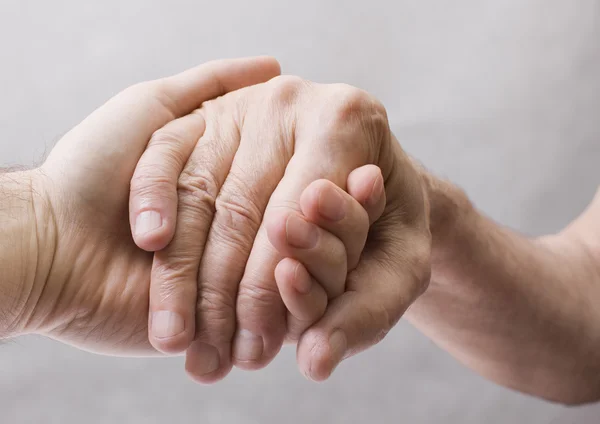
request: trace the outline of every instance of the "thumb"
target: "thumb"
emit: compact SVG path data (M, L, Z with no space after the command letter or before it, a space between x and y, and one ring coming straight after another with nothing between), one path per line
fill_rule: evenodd
M174 76L138 84L128 88L114 97L93 113L59 142L46 161L44 168L58 169L67 181L93 180L104 186L114 181L130 181L136 165L153 133L175 118L188 114L200 106L203 102L240 88L269 80L280 74L280 66L275 59L268 57L238 59L212 61ZM122 191L123 198L127 197L129 188L124 185L115 188Z
M317 381L326 380L342 360L380 342L428 285L430 276L431 236L427 225L424 202L418 190L407 183L408 176L394 171L387 182L388 202L381 218L372 226L363 255L356 269L348 275L346 292L332 301L321 320L303 334L298 344L297 358L300 369L309 378ZM348 184L349 192L356 199L360 193L360 184ZM420 211L413 218L409 213L412 209Z
M363 259L356 270L351 273L348 279L348 290L330 303L325 314L321 320L303 334L298 343L297 354L298 365L303 374L314 381L322 381L328 378L341 361L378 343L383 339L421 292L422 278L415 278L408 273L400 274L395 272L394 268L373 257Z

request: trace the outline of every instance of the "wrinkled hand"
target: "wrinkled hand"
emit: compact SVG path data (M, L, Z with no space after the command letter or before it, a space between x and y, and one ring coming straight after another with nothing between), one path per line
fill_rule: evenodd
M360 253L364 247L370 225L380 217L385 207L385 197L383 180L379 167L367 165L350 172L347 183L348 194L328 180L318 180L308 186L301 195L299 205L303 216L296 214L284 214L279 218L265 223L269 240L282 256L286 256L275 268L274 278L283 302L287 309L287 329L286 340L296 343L305 331L323 317L330 299L334 299L344 292L347 275L356 267ZM312 249L298 249L290 238L290 217L295 220L306 220L320 241ZM298 358L301 371L310 378L320 378L311 368L312 360L299 350ZM333 272L346 277L337 279L337 283L332 286L326 278ZM330 249L331 243L322 242L328 239L335 241L339 249ZM320 281L319 276L326 277Z
M172 353L187 349L186 369L197 381L210 382L225 377L233 364L246 369L262 368L277 354L287 333L286 311L275 280L275 270L287 256L303 256L302 263L310 262L311 252L330 251L310 272L322 285L335 288L325 315L300 337L297 357L304 372L313 379L326 379L341 360L379 341L425 288L429 278L430 235L428 225L428 208L421 178L391 133L383 106L367 93L345 85L318 85L293 77L278 77L266 83L237 91L203 105L196 115L189 115L156 133L136 171L131 188L130 210L133 236L139 247L156 252L153 266L150 299L150 340L157 349ZM358 199L367 199L384 191L388 201L382 216L372 227L364 250L363 226L330 226L320 217L302 208L302 196L321 195L310 185L326 179ZM370 163L380 168L382 176L377 184L366 185L349 177L352 171ZM206 128L203 134L195 120L204 122ZM334 261L344 258L343 267Z
M279 65L273 58L256 58L212 62L172 77L136 85L117 95L70 132L57 144L42 167L35 171L34 189L45 198L47 225L39 229L39 238L52 239L53 251L46 252L52 264L44 285L33 290L35 308L27 312L27 331L40 333L83 349L101 353L127 355L156 353L148 341L147 332L148 301L152 255L142 251L134 244L129 228L128 205L130 182L136 166L153 133L175 119L189 114L205 101L248 85L266 81L279 74ZM197 127L200 135L204 127Z

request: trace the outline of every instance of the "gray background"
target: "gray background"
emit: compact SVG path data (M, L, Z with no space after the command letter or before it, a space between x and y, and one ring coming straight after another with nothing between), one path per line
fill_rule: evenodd
M483 211L505 224L532 235L557 230L581 211L600 182L600 0L445 0L295 1L270 0L186 1L51 1L1 0L0 13L0 164L35 164L62 134L119 89L140 80L166 75L214 58L268 53L280 58L285 71L321 82L346 82L369 90L386 103L394 130L408 151L434 170L464 187ZM196 386L185 378L182 359L140 360L92 356L43 339L22 339L0 347L0 423L151 423L180 422L235 423L367 422L440 423L595 423L600 421L600 406L568 410L498 388L465 369L403 322L381 345L343 364L331 381L319 385L306 382L295 369L293 349L287 349L264 371L252 373L235 372L224 382L212 387Z

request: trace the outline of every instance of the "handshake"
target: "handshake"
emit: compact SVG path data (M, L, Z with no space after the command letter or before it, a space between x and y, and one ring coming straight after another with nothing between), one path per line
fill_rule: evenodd
M15 219L3 231L13 240L1 259L0 336L10 337L35 332L91 352L115 355L185 354L187 374L199 382L210 383L224 378L233 366L245 369L262 369L276 356L284 342L296 343L298 366L312 380L325 380L342 360L380 341L429 284L431 237L427 177L403 151L390 130L383 106L369 94L347 85L321 85L290 76L281 76L278 63L269 57L212 62L169 78L138 84L118 94L61 139L41 168L2 176L4 211Z

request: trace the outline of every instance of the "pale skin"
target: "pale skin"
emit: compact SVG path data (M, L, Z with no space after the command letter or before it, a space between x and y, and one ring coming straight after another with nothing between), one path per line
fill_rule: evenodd
M129 88L111 99L61 139L42 166L32 171L2 174L2 240L14 240L11 244L2 243L0 274L2 321L0 333L4 338L29 333L39 333L92 352L116 355L158 355L147 339L148 295L152 256L136 247L131 238L128 219L129 187L135 168L153 133L175 119L190 114L205 101L241 87L266 81L280 74L279 64L271 58L253 58L243 60L211 62L172 77L143 83Z
M377 342L391 327L427 284L427 272L431 269L431 281L427 290L412 306L406 315L411 322L465 364L492 380L516 389L552 400L570 403L594 401L600 397L600 353L600 316L592 300L600 298L600 223L598 200L576 221L561 233L530 240L496 224L478 212L461 190L429 173L398 150L392 148L394 165L376 161L384 176L388 206L371 230L371 243L383 236L393 240L387 245L367 244L357 267L348 274L347 292L331 301L324 317L308 328L298 342L298 361L305 374L316 380L326 378L341 359ZM252 361L240 361L235 354L236 337L232 339L234 364L244 368L260 368L271 360L281 342L280 331L271 324L280 321L278 299L274 297L268 304L263 299L252 307L253 312L265 310L247 318L239 312L229 318L238 322L230 327L258 329L264 340L273 339L273 352L264 351ZM365 281L392 281L406 292L394 298L392 286L383 286L379 297L370 298L365 313L349 312L346 319L335 319L343 308L341 299L354 294ZM303 165L304 172L331 179L339 169L344 176L344 156L339 154L333 162L333 172L325 175L315 162L319 149L341 151L354 143L332 137L322 137ZM198 381L213 381L228 372L227 366L217 370L216 374L204 374L203 357L189 350L187 371ZM345 352L339 355L333 347L318 364L307 353L316 346L327 346L326 340L339 329L343 331ZM269 234L269 240L278 250L271 259L262 260L273 267L285 256L290 255L306 263L296 252L287 252L282 223L280 235ZM286 88L298 103L324 87L288 79ZM371 260L371 248L400 264L427 264L427 268L404 266L386 275L381 262ZM425 216L427 231L420 228L418 219L395 226L388 221L412 209L420 211L414 216ZM261 284L248 280L257 276L247 268L244 272L231 278L240 298L246 285ZM158 210L166 208L159 188L149 189L143 203ZM269 91L269 83L220 98L220 108L226 108L228 97L232 99L230 107L235 108L240 97L253 90ZM255 249L236 248L234 253L225 256L245 264L244 251L251 259ZM388 320L377 318L374 306L392 296L394 304L383 309ZM373 140L363 133L361 143L398 146L393 138ZM402 236L421 233L411 248L403 247ZM388 169L403 168L402 182L387 177ZM356 108L364 116L372 116L371 100L364 98L364 109ZM142 159L143 169L159 169L162 162ZM266 110L285 110L285 99L269 98L276 105ZM225 248L209 240L205 248L226 252ZM278 115L244 122L277 122ZM348 106L339 97L331 101L331 108ZM254 194L267 184L262 180L248 191ZM266 104L249 96L242 104ZM194 343L205 343L210 337L203 332ZM211 309L199 303L197 317ZM424 198L405 195L417 192L420 187L425 194ZM278 282L262 278L262 284L268 288ZM178 226L188 226L184 215L178 219ZM156 279L152 284L170 284L168 280ZM318 109L309 100L306 112ZM142 248L147 241L139 237L135 239ZM189 284L195 289L197 284L194 275ZM236 196L244 198L244 190L237 190ZM131 214L136 214L134 193ZM426 248L431 233L431 252ZM412 273L419 276L411 280L406 275ZM361 275L362 267L369 267L369 271ZM346 249L352 251L351 242L346 242ZM203 282L200 277L199 286L201 297ZM390 208L397 200L401 207ZM285 126L282 121L273 131Z
M362 90L343 85L318 85L293 77L278 77L264 84L243 89L204 104L198 112L206 121L206 131L193 137L189 122L177 121L164 131L171 138L183 141L164 143L165 134L157 133L139 163L132 181L130 205L132 232L140 248L157 251L154 262L150 292L149 339L158 350L169 353L187 350L186 370L196 381L212 382L224 377L234 365L246 369L261 369L275 357L285 339L296 340L299 334L289 334L289 326L303 331L308 326L288 321L275 276L289 273L290 264L279 262L291 253L324 288L331 302L324 316L298 339L298 361L304 374L318 380L326 379L343 357L371 345L394 324L427 284L430 242L424 193L418 176L390 132L382 105ZM376 200L362 219L349 207L345 220L334 223L309 212L319 196L329 200L331 195L306 195L302 203L303 191L325 179L356 196L363 205L371 191L383 192L385 180L397 196L379 205ZM315 225L293 232L307 235L314 226L314 247L300 248L283 239L293 223L303 223L306 212ZM161 215L163 224L153 231L136 229L140 214L150 211ZM381 170L378 182L352 173L368 171L367 166ZM371 244L363 251L369 222L381 217L371 228ZM387 263L396 248L406 250L397 262ZM397 234L392 241L385 236L388 231ZM191 143L178 135L187 134Z
M246 368L261 368L275 356L285 338L298 339L298 362L303 372L315 380L326 379L341 360L380 341L403 314L421 330L463 363L495 382L554 401L573 404L600 400L600 310L594 306L600 298L600 200L598 196L579 218L560 233L530 240L494 223L478 212L460 189L432 175L407 157L389 130L382 105L364 92L345 86L321 86L297 79L277 78L279 66L270 58L211 64L181 76L128 90L110 102L62 139L43 166L37 170L0 176L0 238L11 242L0 245L0 332L8 338L27 333L43 334L84 349L104 354L141 355L162 351L183 352L189 345L186 369L197 380L209 383L225 376L233 364ZM204 105L197 113L206 127L187 143L169 143L184 152L183 159L164 161L149 141L157 131L186 117L204 102L230 91L234 92ZM316 226L331 255L312 255L291 246L286 234L290 215ZM343 221L325 222L319 211L320 190L338 190L345 214L361 230L344 241ZM156 338L148 324L156 311L174 311L184 315L184 330L171 339ZM156 232L136 233L137 214L149 210L170 214ZM251 359L235 357L241 329L262 337L263 349L251 350ZM311 280L316 299L309 301L285 290L295 285L297 275ZM226 214L230 205L256 205L257 216L239 221ZM164 186L143 185L157 177L146 164L163 163ZM196 176L218 175L215 193L211 194ZM211 157L216 133L232 150ZM372 195L380 177L385 189L385 197ZM234 240L225 239L232 229L247 235ZM221 299L205 296L215 284ZM211 362L210 349L216 348L220 360ZM374 221L365 245L363 232ZM205 241L201 243L185 236L193 233ZM231 163L218 168L217 158ZM342 285L338 273L348 272ZM241 208L236 216L249 217ZM179 285L165 291L178 278Z

